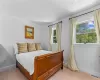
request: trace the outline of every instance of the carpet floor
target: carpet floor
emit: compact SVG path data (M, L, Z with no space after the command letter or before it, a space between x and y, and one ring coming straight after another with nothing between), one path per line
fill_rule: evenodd
M82 72L75 72L68 70L70 69L65 68L62 70L60 70L54 75L50 78L47 80L100 80L99 78L92 77L92 76L86 73ZM18 70L20 69L14 69L16 70L11 70L0 73L0 80L27 80L25 76Z

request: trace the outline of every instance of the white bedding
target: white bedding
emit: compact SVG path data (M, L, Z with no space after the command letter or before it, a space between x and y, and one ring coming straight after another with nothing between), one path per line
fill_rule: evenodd
M52 53L51 51L39 50L37 51L36 51L25 53L16 54L16 58L19 63L30 73L31 76L34 72L34 59L37 55L38 56L45 54Z

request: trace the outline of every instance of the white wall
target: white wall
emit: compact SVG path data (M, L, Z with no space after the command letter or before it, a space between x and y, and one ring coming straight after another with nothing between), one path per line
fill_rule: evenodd
M40 41L43 49L48 50L49 42L49 32L48 25L46 24L42 25L41 24L40 31L41 35L40 36Z
M75 44L74 46L75 52L75 56L78 67L81 71L87 72L93 75L100 77L100 56L99 58L100 54L100 44L82 44L84 45ZM100 5L99 5L97 6L96 6L92 8L78 13L74 15L71 16L76 16L90 11L100 8ZM78 22L79 21L90 18L92 14L93 16L94 14L95 13L90 13L86 15L84 15L82 16L77 18Z
M81 71L87 72L93 75L98 76L100 77L100 44L78 44L74 45L75 56L78 67Z
M98 76L100 77L100 56L99 58L100 54L100 45L98 44L86 44L80 45L76 44L75 46L74 44L75 54L76 62L78 66L81 71L87 72L93 75ZM71 36L71 27L68 25L70 24L69 21L69 17L64 18L66 19L62 19L62 40L61 44L62 48L64 51L64 62L67 63L68 55L70 54L70 50ZM83 11L78 13L71 16L70 17L79 15L89 11L94 10L100 8L100 5L96 6L88 10ZM45 42L49 41L47 37L49 32L48 33L48 28L46 25L44 30L47 32L42 33L46 36L44 38L43 36L44 44L46 43ZM91 14L89 14L85 17L87 17L91 16ZM45 46L47 49L48 45L45 45ZM83 18L80 19L84 19L84 15ZM59 22L57 21L53 23Z
M66 18L62 20L62 39L61 37L62 41L61 39L62 43L61 41L62 50L64 50L64 61L66 64L67 60L67 57L70 52L70 42L71 44L70 35L70 31L69 22L69 18ZM42 25L43 27L41 29L41 34L43 35L41 39L42 39L41 42L43 45L42 45L44 49L48 50L49 46L49 29L47 23L46 25Z
M39 32L39 30L38 32L39 28L39 25L36 24L28 21L26 21L22 19L14 17L6 16L2 16L4 17L0 17L0 37L1 35L0 43L5 44L9 44L19 42L25 42L29 41L27 42L39 41L39 35L40 37ZM24 28L25 25L33 26L35 30L35 35L33 36L35 36L34 40L30 39L25 39L24 35L25 37L24 33L25 35Z
M63 51L64 49L64 63L67 63L67 59L69 58L67 58L69 53L70 53L70 48L71 40L71 36L70 32L71 34L71 29L69 25L69 18L66 18L62 20L62 32L61 45Z
M40 42L40 26L36 24L26 20L14 17L8 16L3 16L1 17L0 18L0 44L6 45L10 45L14 44L18 42ZM25 30L24 29L25 25L33 26L34 28L34 36L35 36L34 40L32 39L25 39L24 35L25 37Z
M8 53L15 61L14 51L13 46L15 43L22 42L40 42L41 38L40 37L40 25L33 23L30 21L24 19L16 18L18 17L6 16L0 16L0 44L2 44L8 52ZM34 40L32 39L25 39L25 25L32 26L34 27Z

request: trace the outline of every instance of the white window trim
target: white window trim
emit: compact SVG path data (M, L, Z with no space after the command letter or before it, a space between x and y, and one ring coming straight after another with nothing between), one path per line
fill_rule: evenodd
M73 29L73 41L74 39L73 44L82 44L80 45L87 44L100 44L98 41L98 39L96 43L76 43L76 25ZM93 16L91 19L79 22L75 23L77 24L75 25L83 23L90 21L94 21L94 20Z
M93 21L95 20L92 18L84 21L77 22L77 24L86 23L84 22Z

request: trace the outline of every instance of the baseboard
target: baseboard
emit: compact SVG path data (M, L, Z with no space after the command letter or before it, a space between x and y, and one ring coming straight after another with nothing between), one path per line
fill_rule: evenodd
M98 72L93 71L84 69L79 70L82 72L86 72L90 74L91 75L93 75L100 78L100 73Z
M88 74L93 75L100 78L100 73L98 72L93 71L88 69L87 70L83 68L81 68L80 71L83 72L90 73ZM67 67L67 63L63 63L64 67L68 68Z
M63 66L66 67L67 67L67 63L63 62Z
M0 68L0 72L3 72L8 70L15 69L16 68L16 64L12 64L14 65L7 66L2 68Z

